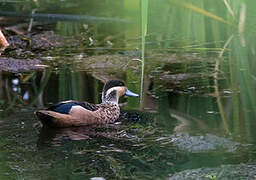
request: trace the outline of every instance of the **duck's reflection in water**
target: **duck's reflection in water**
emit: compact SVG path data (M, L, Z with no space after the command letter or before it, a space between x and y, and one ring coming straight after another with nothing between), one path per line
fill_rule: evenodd
M52 128L44 126L42 128L40 131L39 137L37 143L37 147L40 148L52 146L60 146L64 140L75 140L73 141L82 140L87 140L93 138L99 137L110 138L115 138L115 137L120 129L120 126L116 124L108 124L106 125L100 125L75 127L65 128Z

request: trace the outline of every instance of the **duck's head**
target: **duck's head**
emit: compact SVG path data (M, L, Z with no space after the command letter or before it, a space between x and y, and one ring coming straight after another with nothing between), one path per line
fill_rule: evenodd
M118 80L110 80L104 85L102 95L102 102L105 103L107 102L118 103L119 97L123 96L124 95L136 97L140 96L139 95L134 93L129 90L128 89L122 81Z

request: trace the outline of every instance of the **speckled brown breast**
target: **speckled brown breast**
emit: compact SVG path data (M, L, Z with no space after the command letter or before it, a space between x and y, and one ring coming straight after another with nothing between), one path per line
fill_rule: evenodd
M99 104L98 107L99 109L97 110L99 114L97 115L99 115L99 119L100 123L104 124L107 123L111 123L115 122L118 118L120 114L120 109L118 105L119 104L111 103L102 103L104 104Z

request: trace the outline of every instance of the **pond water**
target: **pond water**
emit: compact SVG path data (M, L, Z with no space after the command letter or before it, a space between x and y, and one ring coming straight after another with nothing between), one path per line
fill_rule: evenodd
M234 27L218 21L207 13L198 14L193 7L205 7L209 12L224 15L225 4L219 4L222 8L207 1L189 6L187 0L180 4L174 1L159 3L153 0L149 4L149 18L143 89L140 82L141 78L139 5L137 1L126 1L114 2L106 0L92 3L69 1L36 1L5 2L0 4L0 14L3 19L1 26L6 34L11 45L2 55L0 66L0 116L0 179L150 179L171 179L177 173L192 169L221 167L225 165L234 165L255 163L256 134L255 129L256 102L254 97L255 89L255 50L253 32L249 27L245 34L238 33ZM42 109L60 101L72 99L94 103L101 103L101 92L105 81L110 79L119 79L124 80L131 91L141 94L139 98L122 97L120 101L121 115L116 123L107 125L57 129L43 127L34 114L35 110ZM250 9L253 3L249 1L247 6L247 28L250 24ZM201 178L209 179L217 176L215 172L209 172ZM31 32L27 34L27 28L32 18L34 22ZM239 18L243 10L243 3L236 13ZM175 18L164 16L166 14L176 14ZM33 17L30 11L37 7ZM184 23L176 18L183 17ZM113 11L114 7L120 10ZM196 26L192 23L199 22ZM172 8L173 2L176 8Z
M232 141L232 136L226 135L217 107L215 97L205 97L188 94L179 94L160 90L158 84L156 93L158 98L146 99L147 105L144 109L136 108L136 103L129 102L130 98L122 99L121 103L128 103L123 106L121 118L114 124L102 126L56 129L42 127L34 115L35 106L30 107L29 103L33 101L33 83L20 83L13 85L19 76L9 73L2 73L2 81L10 83L10 92L16 95L10 95L10 103L2 113L0 132L1 136L1 179L56 179L80 179L96 177L102 177L106 179L143 178L165 178L173 173L188 169L203 167L214 167L224 164L234 164L251 161L255 159L253 147L247 143L254 143L253 135L247 139L243 133L235 136ZM74 80L70 81L84 90L74 92L68 89L60 95L60 84L56 83L60 76L59 70L51 73L46 86L35 104L40 107L67 98L86 100L90 102L98 103L103 83L85 72L70 72L62 81L68 81L72 75L80 76L82 81ZM36 72L35 76L42 77L42 72ZM19 95L20 100L13 100ZM225 102L230 100L227 96ZM3 100L8 101L8 96ZM25 94L29 94L28 100ZM80 95L75 98L76 93Z

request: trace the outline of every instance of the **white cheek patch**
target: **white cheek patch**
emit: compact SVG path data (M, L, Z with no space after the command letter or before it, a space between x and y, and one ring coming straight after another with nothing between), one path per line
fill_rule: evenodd
M122 91L122 87L121 86L110 88L109 91L108 89L105 96L108 96L111 92L116 90L117 94L121 89Z

